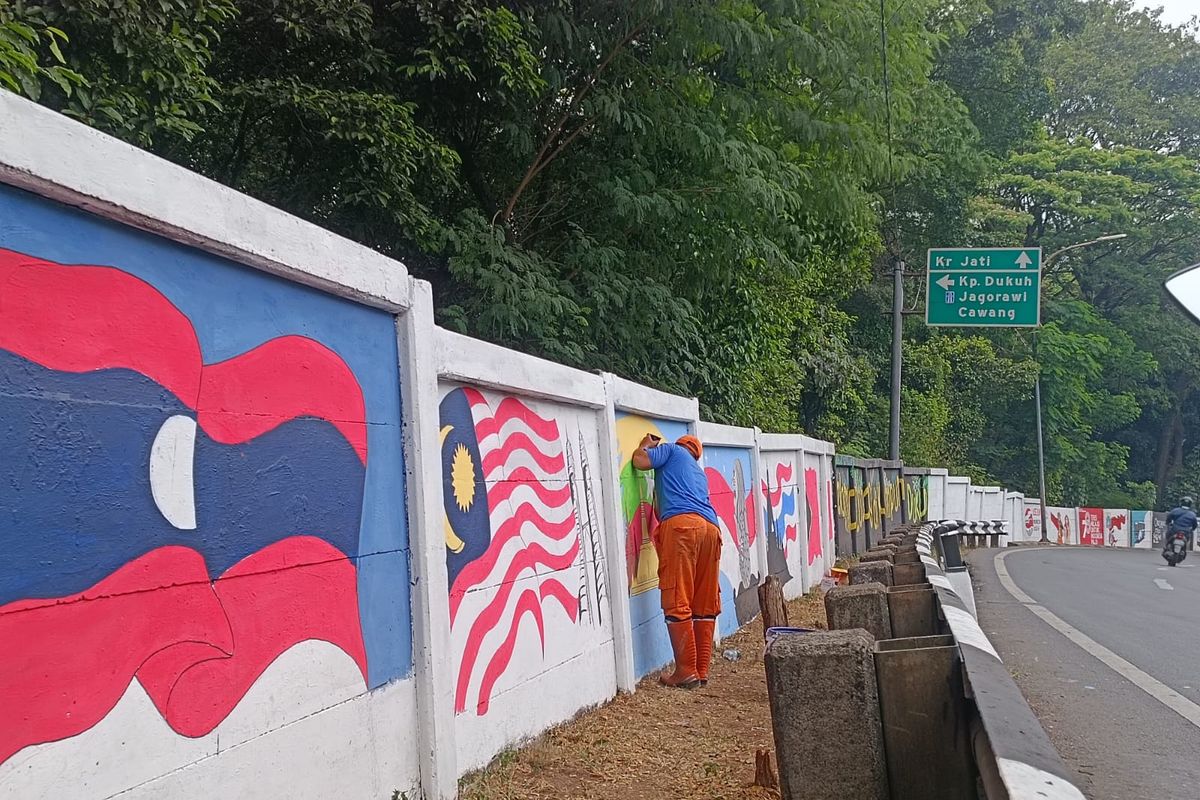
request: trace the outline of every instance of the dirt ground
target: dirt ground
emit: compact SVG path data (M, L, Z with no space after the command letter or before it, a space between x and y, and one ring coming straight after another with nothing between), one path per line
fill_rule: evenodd
M756 749L774 751L765 679L762 624L758 619L716 647L708 687L688 692L659 686L655 674L644 679L635 694L618 696L614 701L550 731L526 747L501 754L485 769L460 781L460 797L464 800L669 800L673 798L704 800L761 800L778 797L778 793L753 786ZM789 622L795 627L826 628L822 594L815 592L788 604ZM736 662L725 659L721 653L734 648L742 654Z

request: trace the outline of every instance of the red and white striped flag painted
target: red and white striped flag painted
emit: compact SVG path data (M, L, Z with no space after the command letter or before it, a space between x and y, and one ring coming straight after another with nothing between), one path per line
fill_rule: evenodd
M543 418L515 397L506 397L493 409L482 393L471 388L464 391L471 407L486 490L491 536L487 550L458 573L450 592L451 631L456 653L461 653L455 695L455 710L460 713L472 706L479 715L486 714L495 685L513 662L522 623L527 615L532 619L544 654L547 614L565 615L574 624L579 617L578 571L569 569L580 555L580 537L558 422Z

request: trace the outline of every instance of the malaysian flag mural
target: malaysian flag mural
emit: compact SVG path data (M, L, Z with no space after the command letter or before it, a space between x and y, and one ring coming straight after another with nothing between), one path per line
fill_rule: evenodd
M486 715L500 679L531 656L520 649L536 634L535 660L540 666L552 625L601 624L607 593L602 567L597 509L587 450L579 433L573 442L556 420L542 416L517 397L505 396L493 402L479 390L463 386L447 393L439 406L451 631L456 663L455 711Z

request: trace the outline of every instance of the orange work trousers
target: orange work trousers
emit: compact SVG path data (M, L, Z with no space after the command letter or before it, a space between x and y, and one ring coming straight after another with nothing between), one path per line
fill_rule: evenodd
M722 543L719 528L698 514L680 514L663 521L657 531L659 565L658 574L662 608L668 621L684 621L696 617L716 617L720 612L719 568Z

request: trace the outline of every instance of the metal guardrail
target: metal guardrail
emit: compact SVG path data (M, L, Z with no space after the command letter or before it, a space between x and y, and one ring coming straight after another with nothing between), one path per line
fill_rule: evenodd
M987 800L1084 800L1084 794L1074 785L1068 770L993 646L945 573L963 569L959 541L960 521L926 524L919 533L918 548L929 582L937 591L944 623L959 645L964 675L964 686L969 703L971 743L979 775Z

